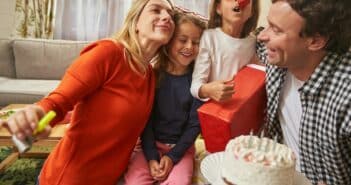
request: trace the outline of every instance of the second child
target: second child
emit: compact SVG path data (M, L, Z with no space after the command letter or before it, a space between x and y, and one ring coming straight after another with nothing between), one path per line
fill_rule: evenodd
M164 58L156 62L155 69L157 76L157 86L153 110L151 117L141 137L142 147L143 151L136 152L132 158L125 176L125 185L150 185L157 182L161 184L177 184L186 185L191 184L192 174L193 174L194 152L193 144L200 131L196 109L198 104L194 103L195 100L190 93L190 89L192 73L193 63L198 53L199 43L202 33L206 26L205 21L196 16L191 13L187 13L182 11L177 11L174 18L176 26L175 34L166 49Z
M258 0L245 0L249 2L245 7L239 6L239 0L212 0L211 8L210 10L209 29L204 32L201 39L199 53L194 67L193 78L191 86L191 92L194 97L203 101L210 99L220 102L231 99L234 92L234 84L228 83L241 68L255 59L255 47L256 41L255 37L249 34L254 31L257 25L259 13L259 4Z

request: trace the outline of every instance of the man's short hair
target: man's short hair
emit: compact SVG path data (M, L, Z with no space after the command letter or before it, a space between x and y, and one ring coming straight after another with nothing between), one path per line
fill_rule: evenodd
M351 0L272 0L272 4L278 1L284 1L288 2L293 9L305 20L305 24L301 31L301 36L313 36L317 34L328 38L328 42L325 48L326 50L340 53L348 50L351 44Z

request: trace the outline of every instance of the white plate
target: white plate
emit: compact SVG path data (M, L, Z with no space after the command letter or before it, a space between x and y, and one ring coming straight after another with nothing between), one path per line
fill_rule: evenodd
M211 184L216 185L227 185L223 181L220 174L220 166L223 159L223 156L224 152L218 152L209 155L203 159L200 166L201 172L203 175ZM292 185L311 185L311 184L306 177L302 174L296 171L295 175L294 184Z

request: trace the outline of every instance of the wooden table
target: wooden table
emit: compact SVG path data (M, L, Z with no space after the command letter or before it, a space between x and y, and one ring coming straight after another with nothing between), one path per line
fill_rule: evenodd
M5 160L1 161L0 166L0 172L2 172L16 160L20 157L46 158L48 156L49 152L35 151L33 151L29 150L28 152L21 154L18 153L17 150L12 141L10 133L8 132L6 128L4 128L0 127L0 146L11 146L13 149L13 151ZM60 124L56 126L52 129L51 133L48 138L33 143L33 146L54 147L62 137L64 134L67 127L67 124ZM22 108L26 106L26 104L11 104L1 109L1 111L13 109L18 109Z

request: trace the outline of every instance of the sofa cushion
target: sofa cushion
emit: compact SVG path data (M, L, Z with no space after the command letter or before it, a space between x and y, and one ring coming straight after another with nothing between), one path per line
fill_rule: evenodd
M66 69L79 54L81 49L85 46L91 42L87 41L75 41L57 40L35 39L15 39L13 45L14 54L15 60L16 74L17 78L28 79L61 79Z
M15 66L13 53L12 46L12 40L8 39L2 39L1 37L0 42L0 76L11 77L15 77Z
M45 96L56 88L60 82L59 80L43 80L15 79L10 78L0 77L0 106L4 106L9 104L18 103L33 103L39 100Z

